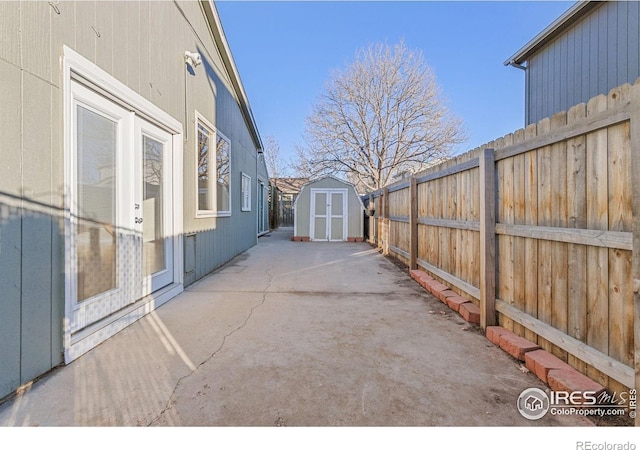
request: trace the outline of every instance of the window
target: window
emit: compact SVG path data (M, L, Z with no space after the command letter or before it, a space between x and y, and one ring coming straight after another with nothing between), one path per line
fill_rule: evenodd
M198 119L197 126L197 172L198 212L214 212L213 196L214 188L211 181L210 172L213 167L210 160L210 145L213 133Z
M251 177L243 173L242 176L242 211L251 211Z
M230 144L228 140L218 132L216 135L216 163L217 191L217 208L219 214L231 214L230 201Z
M197 147L196 151L197 159L197 216L202 217L227 216L231 214L230 195L230 141L216 130L201 117L197 115ZM215 141L215 148L211 146Z

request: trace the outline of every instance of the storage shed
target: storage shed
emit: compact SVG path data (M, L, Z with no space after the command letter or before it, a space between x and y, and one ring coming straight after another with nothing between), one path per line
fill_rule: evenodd
M294 241L342 241L359 242L363 241L364 206L355 188L352 184L338 179L331 175L309 182L302 186L294 204Z

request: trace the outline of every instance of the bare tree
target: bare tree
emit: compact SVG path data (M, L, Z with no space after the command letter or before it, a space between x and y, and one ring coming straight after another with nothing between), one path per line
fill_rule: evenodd
M415 173L450 155L452 146L466 140L461 121L449 112L432 71L424 62L421 53L409 50L402 41L393 47L385 44L375 44L358 51L354 62L347 69L335 71L307 120L305 134L306 145L297 148L297 160L293 166L301 175L310 177L333 173L343 175L361 189L375 190L408 173Z
M276 178L291 177L290 161L285 160L281 155L279 143L274 136L269 135L264 138L264 148L265 160L270 178Z
M274 136L269 135L264 138L264 147L265 160L269 174L271 178L278 178L283 176L284 169L284 165L281 159L279 143Z

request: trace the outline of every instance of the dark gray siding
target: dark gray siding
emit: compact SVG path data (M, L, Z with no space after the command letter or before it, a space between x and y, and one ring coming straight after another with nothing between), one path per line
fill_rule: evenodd
M20 369L20 359L21 301L21 266L15 262L20 261L21 245L21 218L20 209L4 204L5 198L0 198L0 247L0 271L3 275L0 279L0 292L2 292L2 298L0 302L0 317L10 319L1 321L0 336L3 343L0 348L0 397L4 395L21 384Z
M2 191L0 195L0 291L0 338L2 343L0 350L0 397L63 362L62 326L64 313L64 269L63 252L57 251L63 247L62 225L56 210L38 202L26 200Z
M256 181L256 162L257 152L238 103L213 70L208 69L207 74L216 87L216 113L215 128L231 141L231 216L215 218L215 228L199 232L194 236L187 237L185 241L185 249L194 248L193 254L185 253L185 257L193 257L195 264L185 259L185 286L201 278L257 243L257 224L255 202L250 213L241 211L241 176L243 172L251 176L254 188ZM195 274L187 269L191 267L195 268Z
M63 331L65 300L65 241L62 217L65 189L63 136L64 132L61 57L65 44L182 123L184 136L184 175L177 178L184 182L185 284L211 271L257 242L255 214L241 214L241 170L255 178L256 148L231 88L232 84L203 13L203 3L190 1L164 2L61 2L54 8L46 2L0 1L0 178L0 398L11 393L18 387L63 362ZM194 125L195 109L200 112L231 140L232 176L232 217L194 221L195 190ZM200 67L185 82L182 55L186 49L202 51L203 58L210 58L211 76L207 78Z
M633 84L640 75L639 57L640 53L640 5L636 2L608 2L595 9L528 60L527 83L526 120L527 124L534 123L557 112L568 110L571 106L584 102L597 95L608 93L612 88L628 82Z
M269 176L263 152L258 155L257 180L254 187L252 185L253 192L257 194L252 199L252 208L255 208L259 223L257 228L258 233L263 233L269 230L269 213L268 194L259 191L258 187L260 182L261 182L266 190L269 186ZM263 210L261 212L258 206L259 206L258 196L264 196Z
M50 53L55 34L51 26L51 6L39 3L0 2L0 146L0 280L0 397L7 395L18 387L62 362L62 329L64 310L64 245L60 218L62 207L62 155L61 96L58 77L58 55L54 58Z

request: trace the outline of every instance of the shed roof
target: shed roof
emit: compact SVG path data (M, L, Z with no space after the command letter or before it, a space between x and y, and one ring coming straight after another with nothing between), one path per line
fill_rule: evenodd
M354 184L344 180L332 175L325 175L320 177L309 180L300 187L300 193L304 189L312 185L327 179L331 179L336 181L344 185L348 188L352 189L359 202L362 209L365 210L364 205L355 185ZM294 202L294 208L298 201L299 195Z
M357 190L353 184L349 182L332 175L324 175L317 178L314 178L309 180L301 186L301 189L308 185L310 185L321 181L327 179L332 179L338 182L353 188L356 192L357 194Z
M504 66L515 64L520 65L558 36L565 31L582 18L588 14L594 9L607 2L597 1L580 0L574 4L565 12L519 50L504 62Z

